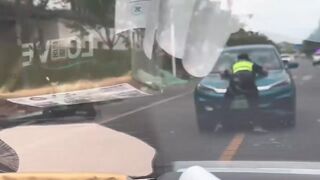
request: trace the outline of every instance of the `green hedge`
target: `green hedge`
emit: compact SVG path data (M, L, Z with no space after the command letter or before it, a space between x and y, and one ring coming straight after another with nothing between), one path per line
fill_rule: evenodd
M95 80L110 77L116 77L121 76L127 73L131 70L131 64L130 51L94 51L94 57L90 58L81 58L70 61L61 65L50 66L44 65L32 65L24 68L23 71L19 88L28 87L37 87L49 84L45 77L49 77L51 82L57 82L62 83L76 81L84 79L89 80Z

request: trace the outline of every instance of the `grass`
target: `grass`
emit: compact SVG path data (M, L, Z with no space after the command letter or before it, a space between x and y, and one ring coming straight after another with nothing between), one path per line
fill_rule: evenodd
M36 88L23 89L15 91L16 92L6 92L2 90L0 90L0 98L3 99L22 97L31 96L41 95L48 94L64 92L80 90L84 89L97 88L95 87L109 86L122 83L128 83L133 84L135 83L129 74L121 77L107 78L99 80L81 80L74 82L61 84L51 85L47 85L42 87Z
M58 84L63 87L66 85L69 86L72 84L75 86L88 86L93 87L92 82L96 83L103 82L107 80L119 77L127 76L131 70L131 66L130 51L95 51L94 57L86 58L82 58L71 60L66 60L62 63L58 64L57 63L53 64L38 65L32 65L24 68L21 75L18 80L16 84L15 89L13 92L18 91L20 92L26 89L30 90L31 89L47 89L43 91L48 93L52 93L52 84ZM2 94L7 93L3 90L9 88L2 87Z

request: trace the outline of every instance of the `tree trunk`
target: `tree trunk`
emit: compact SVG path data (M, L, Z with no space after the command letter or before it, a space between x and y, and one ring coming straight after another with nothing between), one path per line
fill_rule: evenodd
M9 77L5 85L4 84L4 89L8 91L13 91L15 87L16 87L18 82L21 77L22 71L22 54L20 54L20 56L15 63L15 64L13 67L11 72L8 73L11 74L7 77ZM20 48L19 52L21 53L22 41L22 20L23 16L21 13L21 1L19 0L15 0L15 5L16 15L16 23L15 27L16 35L16 42L19 48Z
M115 35L113 35L115 34L111 35L110 30L106 27L105 26L106 40L108 42L106 42L109 49L112 50L114 49L114 41L113 43L114 37ZM111 37L112 35L113 37Z

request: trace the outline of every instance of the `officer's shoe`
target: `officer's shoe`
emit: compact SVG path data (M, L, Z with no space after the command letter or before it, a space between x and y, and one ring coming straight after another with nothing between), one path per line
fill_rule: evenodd
M268 131L261 126L254 126L253 128L253 132L258 133L267 133Z

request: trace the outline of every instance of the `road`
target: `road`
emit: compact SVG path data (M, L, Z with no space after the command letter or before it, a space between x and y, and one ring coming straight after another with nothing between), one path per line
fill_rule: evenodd
M296 82L297 92L297 126L293 129L285 129L277 127L270 128L268 133L264 134L260 134L254 133L247 129L240 128L233 131L221 131L209 133L204 133L199 130L196 123L195 112L192 92L195 86L195 83L185 86L174 87L166 91L162 94L144 98L134 99L117 103L99 106L98 108L101 112L101 116L98 118L97 122L106 126L126 133L139 138L154 147L158 153L155 162L155 167L159 169L167 167L174 161L229 160L235 160L300 161L320 161L320 139L318 138L320 125L320 78L320 68L312 66L309 60L302 59L296 59L300 64L299 68L291 71Z
M253 133L250 129L239 127L232 131L213 131L209 133L205 133L198 129L195 114L195 109L193 99L193 91L196 85L196 81L187 85L172 87L161 93L151 96L97 105L96 108L99 113L98 117L94 121L99 124L125 133L136 137L147 143L157 150L157 156L154 162L155 170L161 172L170 166L173 161L201 161L234 160L275 161L320 161L320 138L318 138L320 126L320 78L320 67L314 67L307 59L296 59L301 65L298 69L292 70L293 78L295 79L297 90L297 126L292 129L286 129L276 126L269 128L269 132L264 134ZM41 124L60 123L67 123L83 121L83 119L65 118L64 121L49 121L43 122L27 121L28 124L43 123Z

